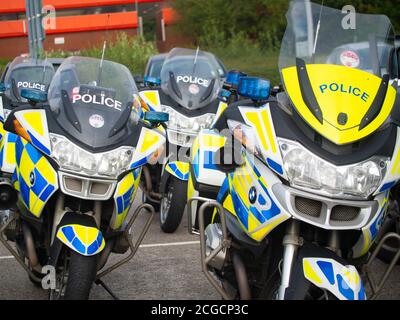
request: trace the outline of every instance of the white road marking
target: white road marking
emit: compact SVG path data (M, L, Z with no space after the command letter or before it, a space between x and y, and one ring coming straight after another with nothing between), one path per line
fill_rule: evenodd
M193 245L201 243L198 241L187 241L185 242L177 242L163 243L145 244L139 246L139 248L148 248L159 247L178 246ZM0 260L14 259L14 256L0 256Z
M13 259L14 259L14 256L0 256L0 260Z
M180 246L189 245L200 244L200 242L198 241L188 241L184 242L178 242L164 243L146 244L140 245L139 248L147 248L158 247L175 246Z

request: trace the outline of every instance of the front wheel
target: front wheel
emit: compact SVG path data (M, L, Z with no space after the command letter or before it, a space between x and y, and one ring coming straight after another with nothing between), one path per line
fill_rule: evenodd
M167 192L161 201L160 210L160 225L162 230L166 233L173 233L178 227L180 223L185 209L186 203L187 186L187 182L178 179L172 176L167 187Z
M57 276L57 290L49 297L52 299L77 300L88 300L91 288L96 276L97 270L97 256L84 256L72 250L66 250L64 266L61 271Z

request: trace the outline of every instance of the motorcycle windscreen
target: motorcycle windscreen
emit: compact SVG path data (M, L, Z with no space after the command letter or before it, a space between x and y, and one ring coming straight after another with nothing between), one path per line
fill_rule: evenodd
M116 144L130 133L127 126L132 110L134 95L138 93L135 83L128 69L123 65L108 61L90 58L72 57L66 60L57 71L49 90L49 103L54 116L61 127L78 142L92 148L105 148Z
M220 72L215 61L215 57L208 53L198 50L175 48L168 55L163 65L161 72L161 84L162 90L181 106L187 109L192 110L199 109L208 105L217 98L221 86L220 79Z
M10 65L4 80L6 87L5 95L11 99L11 101L20 102L28 102L23 98L21 96L22 89L35 89L46 93L47 92L52 79L55 73L53 66L49 63L42 60L19 57L17 57Z
M394 47L394 33L390 21L386 16L378 15L354 14L356 28L346 24L352 22L345 19L342 11L311 3L292 1L287 15L288 25L282 43L279 61L282 81L294 108L304 121L322 136L338 145L353 143L371 134L380 128L389 117L396 100L396 89L390 85L389 68L389 57Z

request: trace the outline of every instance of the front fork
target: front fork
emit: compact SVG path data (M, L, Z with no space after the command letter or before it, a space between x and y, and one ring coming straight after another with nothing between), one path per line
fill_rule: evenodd
M278 291L278 300L284 300L286 290L289 286L293 265L296 258L297 253L298 249L303 243L303 239L299 235L300 229L300 225L299 221L292 219L289 223L287 227L287 231L285 236L283 240L283 245L284 249L283 256L281 271L281 284Z

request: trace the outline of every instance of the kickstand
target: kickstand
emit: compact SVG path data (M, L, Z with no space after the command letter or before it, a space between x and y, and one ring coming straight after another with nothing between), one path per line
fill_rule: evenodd
M99 285L103 287L107 293L109 293L110 296L115 300L120 300L108 286L100 279L96 279L95 282L96 285Z

